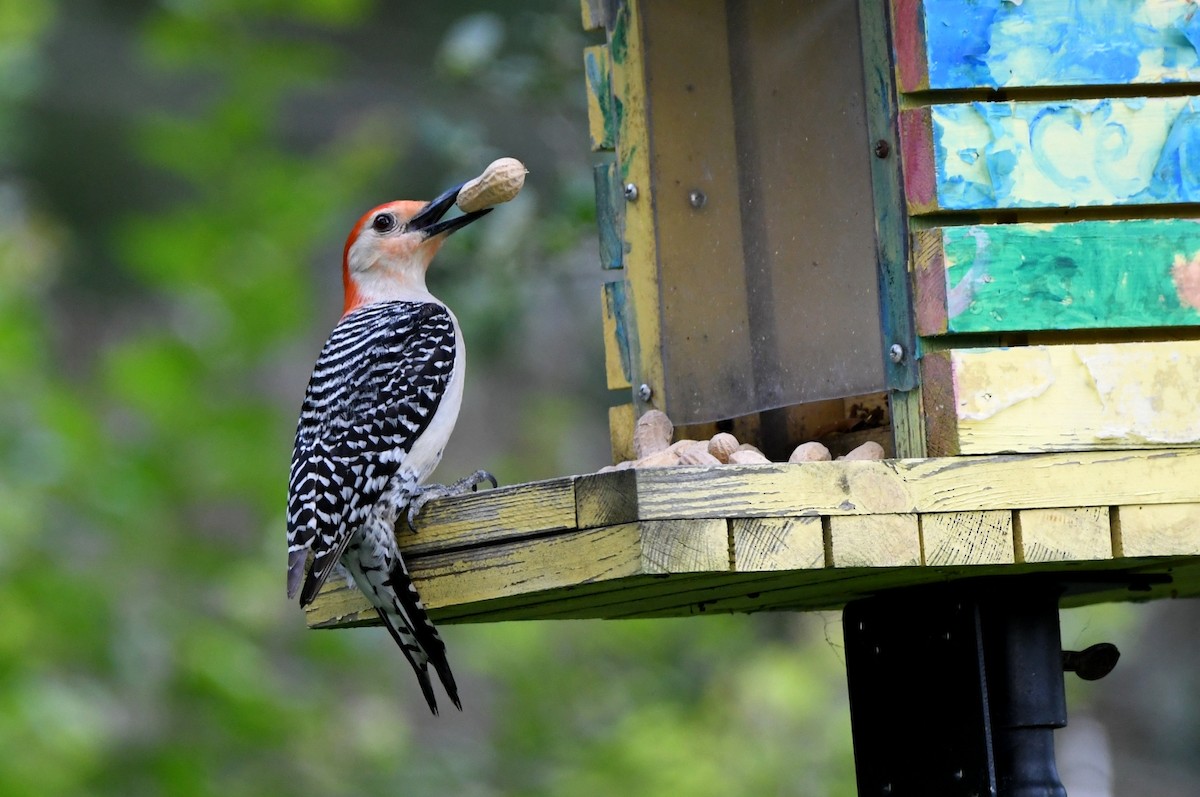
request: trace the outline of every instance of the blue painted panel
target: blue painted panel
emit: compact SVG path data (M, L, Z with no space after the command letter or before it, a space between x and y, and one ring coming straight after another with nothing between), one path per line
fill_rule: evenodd
M1066 85L1090 85L1200 81L1200 14L1195 3L1183 0L923 0L929 86L934 89Z
M970 103L932 106L931 111L937 205L928 209L958 210L1189 203L1200 202L1200 98L1177 97L1062 101L1042 103Z

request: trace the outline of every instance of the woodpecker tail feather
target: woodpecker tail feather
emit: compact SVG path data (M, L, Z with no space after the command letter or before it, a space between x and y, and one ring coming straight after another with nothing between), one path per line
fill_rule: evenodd
M434 668L447 694L458 709L462 709L456 683L446 655L446 648L435 625L431 621L407 570L402 558L398 557L387 582L391 587L399 606L400 614L407 622L416 641L420 646L428 661Z
M289 550L287 582L287 595L289 599L294 598L298 591L305 575L305 567L308 556L308 550L303 548L298 550Z
M378 615L412 667L419 683L422 692L432 713L436 716L439 712L436 698L428 671L429 659L407 625L403 615L377 608Z

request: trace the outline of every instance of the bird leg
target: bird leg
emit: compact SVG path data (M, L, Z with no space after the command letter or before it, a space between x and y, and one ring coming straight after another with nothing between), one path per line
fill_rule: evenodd
M409 497L406 521L411 532L416 532L415 520L425 505L433 499L458 495L476 491L478 486L486 482L490 484L492 488L496 488L498 483L494 476L488 472L483 470L477 471L449 485L433 484L421 486L415 485L407 490Z

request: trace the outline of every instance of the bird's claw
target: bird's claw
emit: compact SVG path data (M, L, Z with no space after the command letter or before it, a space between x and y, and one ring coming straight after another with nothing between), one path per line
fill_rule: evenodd
M409 529L413 534L417 531L415 522L424 506L433 499L464 494L468 492L476 492L479 485L487 482L495 489L498 485L496 478L490 473L484 470L478 470L472 474L449 485L441 485L435 484L424 486L410 499L405 517Z
M498 487L498 481L490 472L483 470L478 470L453 485L452 489L459 487L461 485L469 488L472 492L476 492L479 485L488 482L493 490Z

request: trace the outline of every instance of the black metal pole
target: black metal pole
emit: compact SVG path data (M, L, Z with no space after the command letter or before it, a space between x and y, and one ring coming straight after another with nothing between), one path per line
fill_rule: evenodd
M1067 724L1058 615L1059 585L1046 580L1006 579L931 588L906 588L848 604L844 613L847 673L859 795L921 795L1021 797L1065 797L1054 757L1053 731Z
M998 792L1001 797L1066 797L1066 791L1059 778L1055 761L1053 731L1067 725L1058 606L1060 591L1056 586L1031 584L1015 594L996 595L986 602L983 614L984 646L993 729L993 741L998 780Z

